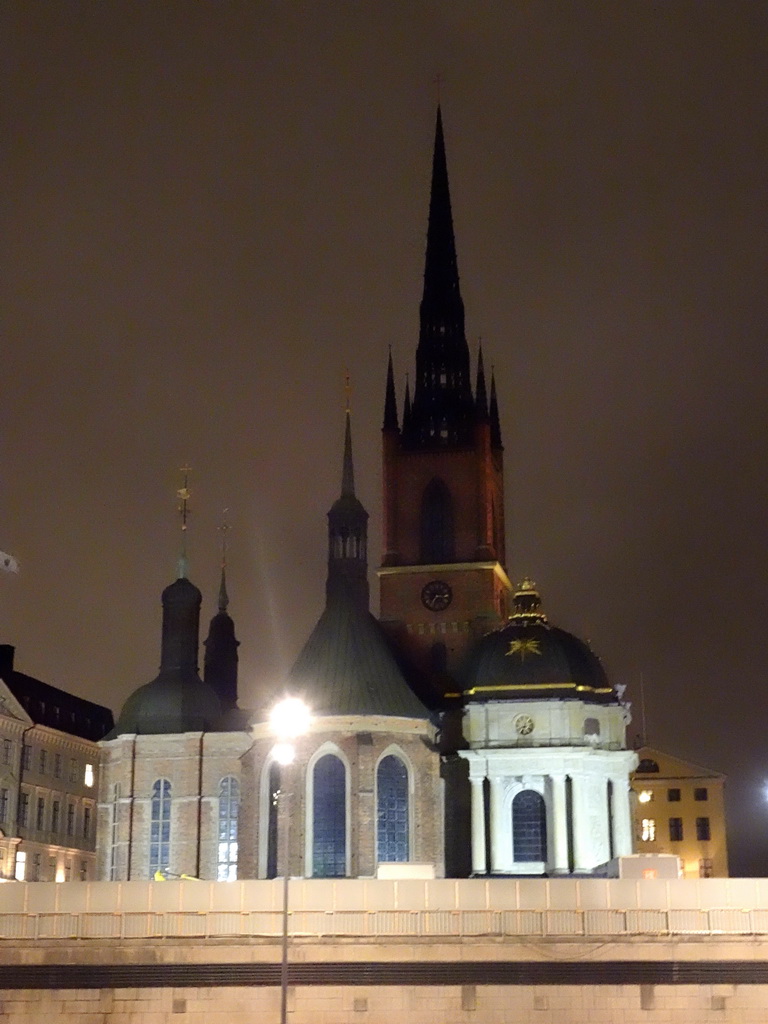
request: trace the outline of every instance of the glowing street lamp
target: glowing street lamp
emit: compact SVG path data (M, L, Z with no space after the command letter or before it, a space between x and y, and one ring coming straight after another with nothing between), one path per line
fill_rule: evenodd
M272 750L273 759L283 767L287 767L295 761L296 751L293 741L308 731L311 719L309 708L298 698L287 697L274 706L269 717L271 729L277 740ZM287 1016L288 917L290 813L283 813L284 822L283 891L282 925L281 990L281 1024L286 1024ZM283 801L289 796L281 778L277 798L278 822Z

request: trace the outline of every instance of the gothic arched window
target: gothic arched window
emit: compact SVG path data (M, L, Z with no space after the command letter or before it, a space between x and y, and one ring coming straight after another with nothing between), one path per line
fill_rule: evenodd
M171 783L166 779L158 779L153 783L151 802L149 877L153 879L156 872L169 867L170 855L171 823Z
M444 482L438 478L434 478L424 490L421 507L421 559L422 563L441 564L453 561L455 554L453 504L450 492Z
M267 801L267 841L266 878L273 878L277 877L278 809L279 796L281 783L280 778L280 765L275 760L269 768Z
M514 797L512 805L513 858L515 862L541 862L546 860L547 854L546 819L545 803L541 795L533 790L523 790Z
M378 862L404 862L409 860L409 823L408 778L406 766L398 756L386 755L379 763L377 773L377 858Z
M238 845L238 824L240 793L239 783L234 777L228 776L221 779L219 791L218 854L217 880L222 881L237 880Z
M313 778L313 877L344 877L346 873L346 774L344 765L340 758L332 754L326 754L318 759L314 767Z

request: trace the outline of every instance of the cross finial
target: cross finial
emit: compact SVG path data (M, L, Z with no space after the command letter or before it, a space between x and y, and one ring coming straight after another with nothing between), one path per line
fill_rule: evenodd
M177 490L177 496L179 500L178 512L181 518L181 528L183 532L187 530L187 520L190 513L189 506L190 493L188 485L188 476L192 468L186 465L179 470L183 475L182 487Z
M178 574L179 578L186 578L187 574L187 563L186 540L187 521L190 513L189 505L190 493L188 485L188 480L191 467L185 464L180 470L183 476L182 485L177 491L177 497L179 501L178 510L181 520L182 541L181 546L181 550L178 567Z
M345 392L346 412L349 413L351 406L351 379L348 367L345 371Z

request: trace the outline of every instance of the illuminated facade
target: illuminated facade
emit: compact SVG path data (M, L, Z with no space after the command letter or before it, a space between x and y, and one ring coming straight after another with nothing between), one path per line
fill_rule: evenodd
M494 378L487 383L480 352L472 380L456 256L442 120L437 111L423 291L413 396L407 386L399 416L394 363L387 366L383 422L384 536L378 621L369 611L366 510L355 494L350 415L346 414L340 495L328 513L328 568L325 607L284 684L313 709L311 728L296 744L296 759L288 768L277 763L270 724L263 714L246 714L237 708L237 646L223 574L218 615L210 624L203 679L198 674L199 591L187 578L184 557L177 580L164 590L161 673L129 697L104 748L99 808L99 876L116 880L188 874L211 878L268 878L285 872L308 877L374 877L383 870L424 871L438 875L580 875L593 873L632 848L628 779L636 756L624 746L628 710L587 644L549 622L531 580L514 589L506 572L502 433Z
M14 647L0 644L0 878L33 881L83 881L96 879L96 815L100 754L97 741L112 725L112 714L106 708L81 699L24 674L14 669Z
M639 762L631 781L636 852L641 853L656 853L671 854L680 858L683 875L688 878L728 876L728 868L723 775L649 747L642 747L637 751Z

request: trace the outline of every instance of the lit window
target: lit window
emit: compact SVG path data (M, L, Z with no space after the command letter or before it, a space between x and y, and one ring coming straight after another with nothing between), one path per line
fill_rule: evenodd
M149 877L154 878L156 872L169 866L170 856L171 821L171 783L165 779L157 779L153 785L151 803L151 821L149 867Z
M120 786L117 782L113 787L112 797L111 820L110 853L110 881L114 881L118 879L118 850L119 828L119 814Z
M344 763L335 755L327 754L318 759L314 767L313 782L313 875L317 877L344 877L346 873L346 773Z
M641 840L644 842L651 842L655 841L656 831L655 819L644 818L642 822Z
M377 859L381 862L406 862L409 857L409 818L407 769L401 759L389 754L379 764L377 773Z
M644 804L649 802L653 799L653 795L652 791L648 790L642 790L638 795L638 801Z
M512 805L513 858L515 862L536 862L545 861L547 857L546 810L544 801L540 794L532 790L523 790L514 797Z
M85 786L89 787L93 787L94 783L94 769L92 764L86 764L84 774L84 782Z
M18 851L16 857L15 876L16 880L24 881L26 872L26 851Z
M228 776L221 780L219 794L218 868L217 873L217 880L222 881L237 880L238 844L239 784L235 778Z
M703 858L699 860L699 877L708 878L713 877L714 873L713 866L713 860L710 858Z

